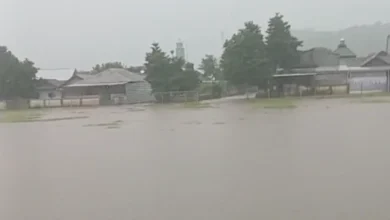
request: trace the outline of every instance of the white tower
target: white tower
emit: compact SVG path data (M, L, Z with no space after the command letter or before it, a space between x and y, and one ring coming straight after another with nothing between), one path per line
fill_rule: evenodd
M180 41L176 43L176 57L185 60L185 50L183 42L179 40Z

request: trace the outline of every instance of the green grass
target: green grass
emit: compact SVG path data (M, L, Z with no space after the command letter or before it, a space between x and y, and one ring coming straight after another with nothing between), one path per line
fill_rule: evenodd
M390 103L390 99L384 99L372 98L364 97L366 98L357 99L359 100L354 100L355 103Z
M313 97L317 99L324 99L341 98L354 98L371 97L384 97L389 96L390 98L390 93L384 92L375 92L371 93L366 93L360 94L362 93L344 94L340 94L326 95L308 96L304 96L304 98L308 98Z
M194 101L194 102L176 103L172 103L160 104L162 103L151 105L150 107L157 110L160 109L164 110L165 109L177 110L184 109L199 109L208 108L212 108L213 106L209 103L198 102Z
M42 118L44 115L44 111L36 110L9 110L0 112L0 123L12 123L33 122L46 122L55 121L66 120L79 119L88 118L88 116L75 116L69 117L49 118Z
M206 108L210 108L212 107L210 103L194 102L188 102L180 104L181 107L186 108L197 109Z
M255 99L247 100L248 103L252 105L253 105L254 108L276 109L293 109L297 107L296 103L298 100L294 98L273 98L271 99Z
M122 120L118 120L114 121L105 123L91 124L84 125L84 127L105 127L109 129L120 128L120 125L124 123L123 122Z
M0 114L0 122L5 123L28 122L33 122L41 119L41 118L43 114L41 111L31 110L16 110L14 111L2 111Z

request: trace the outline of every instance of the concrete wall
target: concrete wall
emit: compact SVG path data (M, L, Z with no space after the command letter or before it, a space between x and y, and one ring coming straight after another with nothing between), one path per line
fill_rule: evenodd
M116 86L111 86L107 87L103 86L80 87L65 87L63 91L63 97L66 98L70 98L86 96L95 95L102 95L103 93L108 94L125 94L125 86L123 85L114 85Z
M91 97L75 98L70 98L62 99L62 103L61 104L61 99L56 99L42 100L38 99L30 100L30 108L40 108L61 107L67 107L88 106L98 106L99 104L99 97L97 96L89 96Z
M126 93L127 103L139 103L152 102L156 101L155 97L152 94L152 90L151 86L148 82L144 81L145 82L140 82L130 83L126 84Z
M4 101L0 101L0 110L5 110L6 108L6 102Z
M386 72L377 72L375 73L366 73L352 74L350 80L349 78L350 87L350 91L353 92L361 92L359 91L366 92L383 91L387 91L387 81Z
M348 73L336 73L332 74L329 73L325 74L320 74L315 77L316 85L321 86L332 86L345 85L348 83L347 74Z
M37 92L39 93L39 99L43 99L41 100L48 99L57 99L61 98L62 94L62 92L57 90L45 90ZM53 98L51 98L49 94L51 93Z

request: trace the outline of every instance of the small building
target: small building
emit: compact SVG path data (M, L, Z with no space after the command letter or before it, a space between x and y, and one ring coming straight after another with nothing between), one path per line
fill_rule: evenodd
M145 80L145 76L135 73L130 72L124 69L112 68L95 74L83 75L76 74L67 81L62 87L63 97L100 96L100 104L125 104L138 103L151 102L155 101L152 91L151 85Z
M40 80L40 82L37 88L38 96L39 99L58 99L62 97L62 93L60 88L63 83L64 83L76 73L76 69L39 69L37 73L36 74L36 78Z
M278 74L273 77L279 86L289 84L297 85L298 84L313 87L328 87L331 92L333 86L345 86L347 92L362 91L368 92L381 91L390 91L390 55L383 51L371 54L365 57L358 57L347 45L344 39L341 39L340 43L334 51L324 48L313 48L309 50L301 52L300 57L300 63L287 74Z
M38 94L38 98L41 99L45 100L50 99L57 99L61 98L62 94L60 88L59 90L60 86L65 82L63 81L62 81L54 79L42 79L40 82L40 84L37 89Z

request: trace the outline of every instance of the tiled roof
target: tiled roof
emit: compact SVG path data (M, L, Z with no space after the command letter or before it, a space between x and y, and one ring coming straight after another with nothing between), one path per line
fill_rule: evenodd
M386 56L379 56L379 59L383 60L384 62L390 65L390 56L388 55Z
M42 85L38 86L37 90L53 89L59 88L62 84L66 82L67 81L63 81L52 79L48 79L44 80Z
M368 58L366 57L358 57L356 58L344 58L340 59L340 65L345 65L351 67L356 67L361 66L361 64Z
M376 58L380 58L382 60L386 63L390 65L390 62L387 62L388 56L386 52L382 51L372 54L369 56L367 58L361 65L363 66L365 65Z
M356 56L356 54L348 48L346 44L345 43L344 39L341 39L340 43L337 48L337 49L333 52L337 54L342 58L355 58Z
M73 87L94 86L115 85L119 85L128 83L129 82L139 82L144 81L144 76L142 76L138 74L130 72L124 69L112 68L90 76L85 78L84 79L71 84L64 86L67 87Z
M37 78L48 79L58 80L63 81L67 80L71 78L75 72L75 69L39 69L36 75Z
M326 48L318 47L305 51L301 52L300 59L300 63L299 67L308 67L329 66L335 66L339 64L339 59L338 55L334 53L330 50Z

